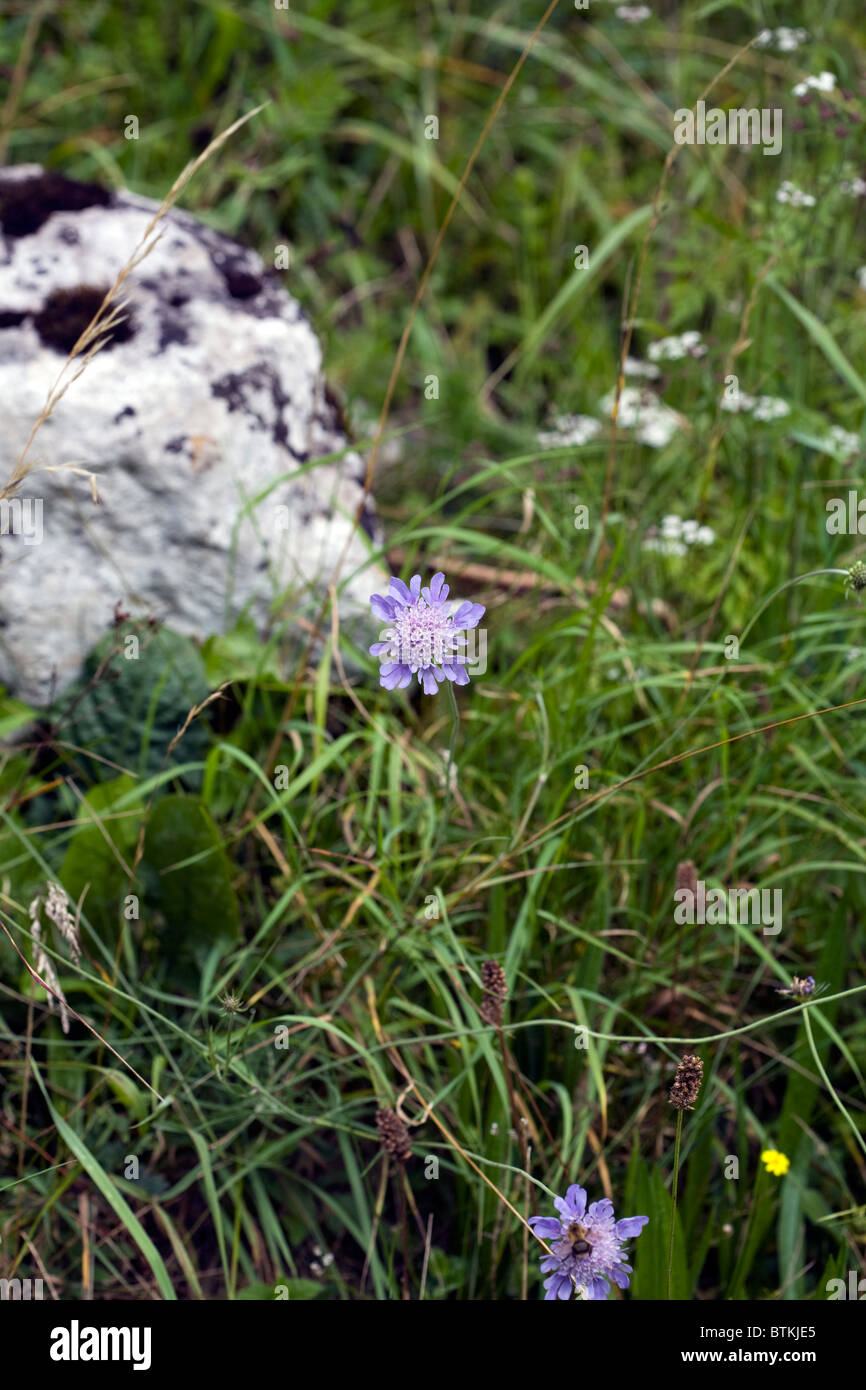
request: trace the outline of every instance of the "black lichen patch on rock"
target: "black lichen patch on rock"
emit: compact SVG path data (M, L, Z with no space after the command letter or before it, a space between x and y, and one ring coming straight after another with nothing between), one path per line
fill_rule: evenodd
M286 420L286 411L292 406L289 397L283 392L278 372L272 365L259 362L238 373L230 372L212 382L211 389L212 395L224 401L230 413L237 411L249 416L264 430L269 430L274 441L302 462L309 456L305 453L299 453L291 448ZM269 396L274 416L269 420L257 408L257 396Z
M238 246L237 252L221 248L212 254L213 265L221 276L231 297L238 300L252 299L259 295L265 287L262 275L251 265L242 247Z
M255 274L236 265L225 267L223 274L229 293L234 299L242 299L251 298L259 294L263 287L261 279Z
M28 179L0 180L0 221L4 235L11 237L22 237L37 232L51 214L60 211L79 211L92 206L107 206L111 201L112 195L110 191L98 185L82 183L53 172L47 171Z
M42 342L57 351L68 355L97 312L109 288L80 285L74 288L54 291L45 301L42 308L34 317L34 324ZM135 329L127 309L126 317L114 324L105 337L102 350L111 348L114 344L127 341L134 336Z

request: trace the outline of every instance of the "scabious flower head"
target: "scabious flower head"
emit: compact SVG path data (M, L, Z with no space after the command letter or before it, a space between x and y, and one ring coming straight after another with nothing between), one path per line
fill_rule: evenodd
M821 992L826 986L817 986L814 977L810 975L802 978L794 974L790 986L777 988L776 993L800 999L804 999L817 992Z
M545 1301L557 1299L568 1300L572 1291L572 1276L576 1283L579 1297L592 1301L604 1301L608 1296L612 1282L622 1289L628 1288L631 1266L624 1262L623 1241L640 1235L642 1228L650 1219L645 1215L615 1220L613 1202L606 1198L587 1207L587 1194L579 1185L571 1185L563 1198L557 1197L554 1202L561 1219L534 1216L528 1220L535 1234L550 1243L551 1254L541 1257L540 1270L549 1276L545 1281Z
M399 578L389 578L389 596L374 594L370 600L373 613L390 625L383 633L384 639L370 646L370 653L380 658L380 684L387 689L406 688L416 673L425 693L434 694L442 681L447 679L460 686L470 683L466 669L465 632L476 627L486 610L484 606L468 601L459 604L453 613L448 600L449 588L444 582L444 574L440 572L422 589L420 575L413 575L409 587Z
M776 1176L782 1176L787 1172L790 1166L790 1159L784 1154L775 1150L764 1150L761 1155L761 1161L765 1164L766 1171Z
M857 593L862 592L866 585L866 564L861 561L857 561L848 569L846 583Z
M246 1011L242 999L232 992L227 991L220 999L221 1011L224 1017L230 1018L238 1014Z

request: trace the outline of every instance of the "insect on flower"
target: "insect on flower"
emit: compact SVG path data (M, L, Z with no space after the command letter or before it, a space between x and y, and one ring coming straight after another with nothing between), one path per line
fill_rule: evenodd
M587 1206L587 1193L576 1184L568 1188L565 1198L555 1198L554 1203L560 1219L535 1216L528 1219L535 1235L550 1242L551 1254L541 1257L540 1270L549 1276L544 1282L545 1300L568 1300L575 1285L581 1299L601 1302L607 1298L612 1282L622 1289L628 1288L631 1266L625 1263L623 1245L625 1240L639 1236L649 1217L638 1216L616 1220L612 1201L606 1198Z

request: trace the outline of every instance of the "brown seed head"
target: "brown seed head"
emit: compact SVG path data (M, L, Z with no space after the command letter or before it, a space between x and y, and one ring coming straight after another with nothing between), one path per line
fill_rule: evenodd
M481 982L484 993L480 1008L481 1016L484 1022L492 1026L499 1026L502 1021L503 1006L508 994L508 986L506 977L501 965L491 959L483 963L481 973Z
M678 864L676 871L675 887L677 891L688 890L695 900L697 896L697 889L698 879L696 867L693 861L684 861Z
M697 1098L703 1078L703 1062L699 1057L686 1054L680 1062L670 1092L670 1102L677 1110L692 1109Z
M411 1148L408 1130L394 1110L385 1108L378 1111L375 1118L380 1141L385 1152L400 1163L405 1164L411 1156Z

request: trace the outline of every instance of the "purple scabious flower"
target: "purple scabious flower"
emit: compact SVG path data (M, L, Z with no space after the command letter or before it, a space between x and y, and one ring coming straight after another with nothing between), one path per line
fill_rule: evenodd
M642 1228L650 1219L646 1216L635 1216L615 1221L613 1202L606 1198L587 1207L587 1194L579 1185L571 1185L564 1198L557 1197L554 1202L561 1219L534 1216L528 1220L535 1234L551 1243L551 1254L541 1257L540 1270L549 1276L545 1281L545 1300L569 1300L572 1290L572 1276L578 1287L578 1296L586 1300L603 1301L609 1294L611 1280L621 1289L628 1288L631 1266L624 1262L622 1242L640 1235Z
M484 606L468 601L461 602L452 613L454 602L448 603L449 588L444 582L444 574L440 572L422 589L420 575L414 575L408 587L400 578L390 577L388 597L375 594L370 599L373 614L389 624L382 634L383 639L369 647L371 654L380 658L380 684L387 689L406 688L416 673L425 693L434 694L442 681L446 679L462 686L469 683L464 651L467 641L464 633L476 627L486 610Z

